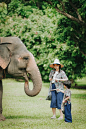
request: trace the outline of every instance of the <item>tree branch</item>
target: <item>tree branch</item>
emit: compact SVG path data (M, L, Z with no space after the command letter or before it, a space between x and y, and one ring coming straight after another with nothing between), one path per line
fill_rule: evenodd
M62 4L62 8L64 12L65 11L65 7L63 2L61 0L57 0Z
M80 53L81 52L85 57L86 55L80 48L79 46Z
M86 45L86 41L80 38L78 38L80 37L75 35L78 40L84 42ZM75 28L75 32L79 35L82 35L76 30Z
M74 21L77 21L75 22L82 23L79 21L80 20L67 13L63 11L62 11L56 7L54 7L58 12L69 18Z
M80 49L79 44L77 40L77 39L84 42L83 40L78 37L74 34L74 35L76 39L76 41L75 41L77 46L78 46L81 53L85 56L86 56L86 53L85 53Z
M74 33L75 38L79 40L77 41L81 41L85 43L86 43L85 41L84 41L76 35Z
M61 14L62 14L72 20L75 21L80 24L86 26L86 23L83 21L81 21L77 18L76 18L69 14L64 11L61 11L58 7L54 7L58 13L59 12ZM53 5L54 4L50 1L42 0L44 1L51 5L52 7ZM61 0L59 0L59 1L60 1Z
M77 15L79 20L82 21L82 19L78 11L77 10L77 9L71 1L72 0L69 0L70 5L73 7L76 12Z

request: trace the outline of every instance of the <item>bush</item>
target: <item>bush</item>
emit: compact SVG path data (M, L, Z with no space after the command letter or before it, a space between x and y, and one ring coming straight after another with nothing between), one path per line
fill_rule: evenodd
M4 23L4 25L7 19L7 5L6 4L2 2L1 4L0 2L0 23Z

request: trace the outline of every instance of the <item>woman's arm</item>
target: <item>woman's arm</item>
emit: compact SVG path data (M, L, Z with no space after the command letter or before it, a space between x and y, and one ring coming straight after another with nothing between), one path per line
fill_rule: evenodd
M64 91L59 89L56 89L56 90L61 92L64 93Z
M67 79L57 79L55 80L56 82L61 81L67 81L69 79L65 78Z
M52 81L53 76L55 71L53 70L52 69L49 75L49 81Z

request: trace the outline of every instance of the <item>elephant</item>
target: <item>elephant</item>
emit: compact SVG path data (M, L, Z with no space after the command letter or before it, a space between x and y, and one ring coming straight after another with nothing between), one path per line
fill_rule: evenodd
M41 90L42 86L42 78L38 67L35 61L33 54L29 51L28 51L26 47L20 39L21 38L15 37L0 37L0 121L4 121L6 119L2 114L2 104L3 88L2 79L4 79L6 74L8 74L15 77L15 78L19 77L23 77L25 81L24 86L24 90L26 94L27 95L32 97L37 95ZM32 81L33 85L33 89L31 90L30 91L29 84L29 77Z

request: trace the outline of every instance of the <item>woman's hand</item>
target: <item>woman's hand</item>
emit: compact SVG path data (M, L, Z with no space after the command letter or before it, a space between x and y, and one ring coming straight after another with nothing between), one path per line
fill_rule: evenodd
M57 91L60 91L58 88Z
M49 78L50 81L52 81L52 78Z
M60 79L54 81L59 82L60 82Z
M58 80L54 80L57 82L60 82L59 78Z
M55 82L58 82L56 79Z

